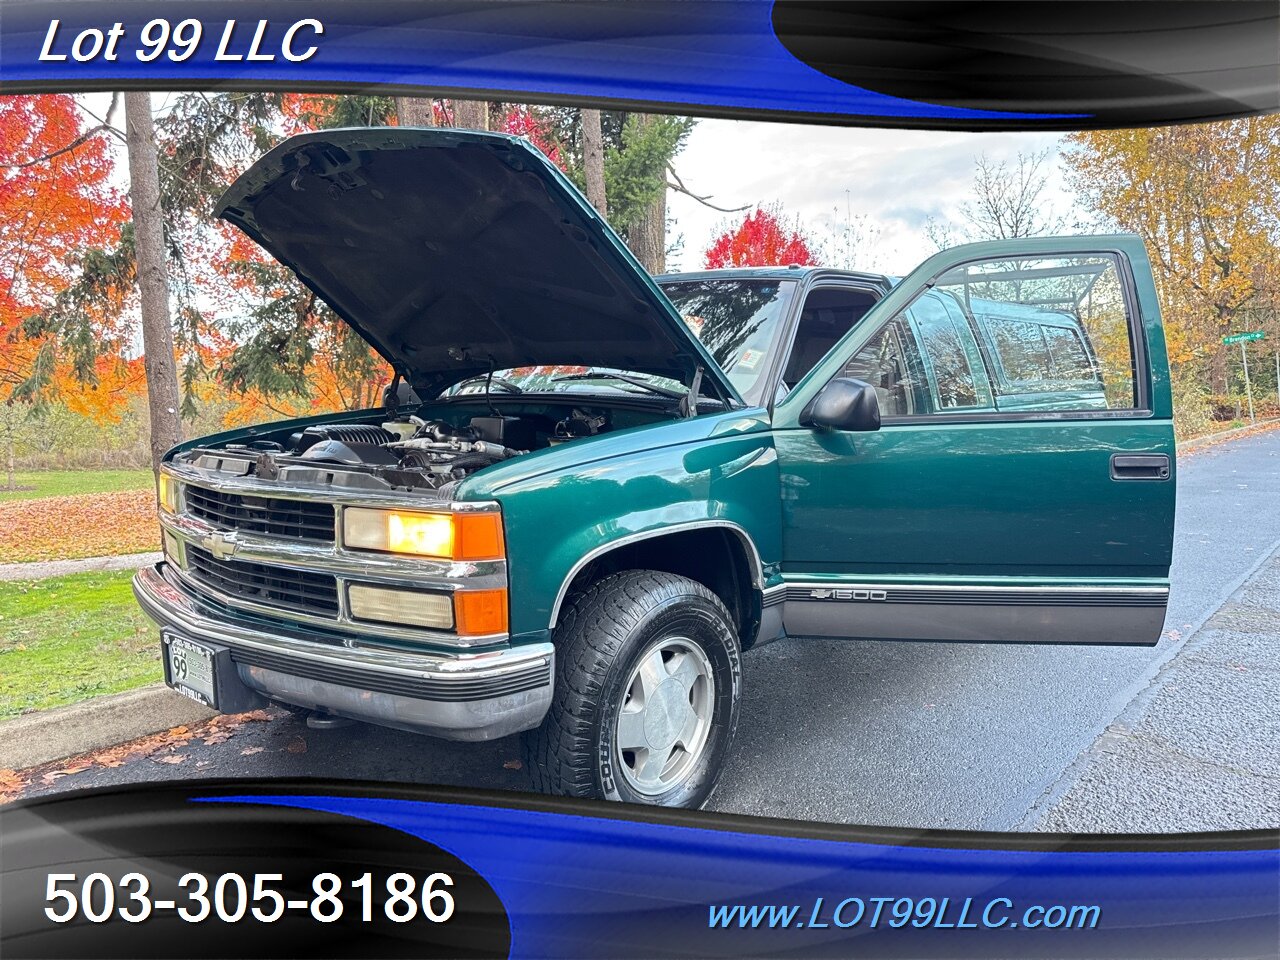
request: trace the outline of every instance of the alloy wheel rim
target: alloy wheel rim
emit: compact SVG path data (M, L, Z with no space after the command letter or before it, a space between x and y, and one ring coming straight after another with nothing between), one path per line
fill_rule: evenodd
M648 797L668 792L682 783L693 773L709 738L714 707L713 667L703 649L685 637L668 637L653 643L638 660L628 679L615 730L615 744L622 776L633 789Z

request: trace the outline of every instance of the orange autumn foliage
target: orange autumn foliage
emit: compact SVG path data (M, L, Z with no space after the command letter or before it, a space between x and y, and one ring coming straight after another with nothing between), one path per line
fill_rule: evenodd
M41 341L25 336L20 326L26 318L49 304L77 275L77 258L87 250L115 245L129 214L123 193L112 181L112 154L106 132L92 133L70 94L46 94L0 97L0 212L0 389L0 400L7 399L13 388L30 377L40 357ZM113 417L137 384L127 365L118 371L111 363L100 370L107 382L95 398L85 398L84 409L96 416ZM54 392L76 395L81 388L60 390L72 373L69 369L56 369ZM104 321L98 334L106 341L121 338L121 329Z
M1224 334L1260 326L1276 336L1276 318L1280 316L1280 265L1280 116L1259 116L1221 122L1157 128L1092 131L1070 134L1065 157L1071 182L1088 207L1121 229L1141 235L1151 258L1160 298L1170 361L1176 366L1207 359L1212 389L1225 391L1228 359L1235 353L1220 342Z

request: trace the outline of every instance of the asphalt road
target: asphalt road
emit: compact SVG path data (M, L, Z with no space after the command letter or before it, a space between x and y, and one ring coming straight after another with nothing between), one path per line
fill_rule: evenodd
M916 827L999 830L1061 827L1043 814L1087 772L1097 743L1176 664L1190 638L1280 550L1280 430L1208 448L1180 459L1178 521L1172 593L1164 637L1156 648L1098 648L808 641L782 641L745 657L745 697L736 745L711 806L722 811L820 821ZM50 782L34 781L25 795L121 782L196 777L320 776L528 790L515 739L480 745L451 744L366 726L320 732L284 715L270 721L246 724L223 742L194 741L164 756L183 759L137 758L115 768L94 768ZM1249 711L1280 711L1276 697L1224 696L1219 710L1242 711L1233 729L1247 742L1254 728ZM1106 793L1093 799L1096 828L1106 829ZM1162 830L1158 818L1143 822L1128 829ZM1275 632L1272 648L1280 648L1280 623L1259 628ZM1247 792L1235 801L1250 816L1253 808ZM1176 775L1196 777L1193 768Z

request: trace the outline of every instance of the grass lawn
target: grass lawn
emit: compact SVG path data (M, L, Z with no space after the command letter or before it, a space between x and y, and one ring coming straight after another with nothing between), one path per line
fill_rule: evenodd
M0 473L0 502L57 496L148 489L154 486L154 477L149 469L135 470L100 470L17 472L15 476L17 486L30 489L11 491L2 489L7 485L7 475Z
M129 585L132 571L79 574L36 581L0 582L0 721L34 709L54 707L126 690L163 679L157 631L135 603Z

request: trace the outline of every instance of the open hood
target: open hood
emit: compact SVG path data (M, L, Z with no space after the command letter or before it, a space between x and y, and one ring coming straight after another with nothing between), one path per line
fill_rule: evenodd
M216 213L245 232L295 273L381 354L426 399L451 384L494 368L560 364L608 367L666 376L690 385L696 368L703 367L703 394L740 400L727 378L626 247L575 188L537 149L518 137L449 129L370 128L324 131L292 137L258 160L220 199Z

